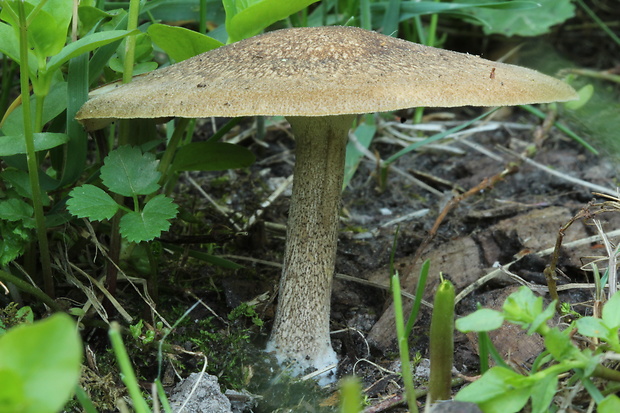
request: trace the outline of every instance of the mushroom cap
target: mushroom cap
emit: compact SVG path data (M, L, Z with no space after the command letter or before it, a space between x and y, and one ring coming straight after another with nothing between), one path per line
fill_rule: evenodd
M93 129L103 126L113 118L207 117L214 116L231 117L255 115L321 116L389 111L412 107L496 106L571 100L577 97L573 88L559 80L526 68L486 60L479 57L425 46L354 27L330 26L276 30L216 49L136 78L131 83L115 87L111 91L97 94L82 107L75 118Z

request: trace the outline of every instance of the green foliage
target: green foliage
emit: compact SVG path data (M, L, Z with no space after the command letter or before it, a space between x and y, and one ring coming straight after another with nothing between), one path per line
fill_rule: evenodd
M228 35L228 43L232 43L255 35L261 32L264 28L297 12L318 1L316 0L289 0L285 1L275 0L222 0L226 13L226 28Z
M9 328L22 324L32 324L34 320L34 315L31 308L27 306L19 307L17 303L11 303L4 308L0 310L0 336L4 335Z
M340 391L341 398L340 409L340 413L359 413L362 409L362 402L361 397L362 391L361 384L358 378L351 376L352 377L347 377L341 380Z
M69 136L65 134L47 132L49 133L34 133L34 148L35 152L51 149L64 144L69 141ZM27 152L25 135L20 135L4 136L0 142L0 156L10 156L18 154L26 154Z
M233 321L243 317L250 318L253 324L259 327L262 327L264 323L256 311L255 307L247 303L242 303L231 311L228 315L228 320Z
M616 293L605 305L602 312L602 318L586 317L581 318L576 321L576 325L580 334L590 337L595 337L605 342L613 352L620 353L620 345L618 332L620 328L620 294Z
M532 412L547 412L557 390L559 374L572 371L575 379L580 379L595 401L602 402L603 397L590 380L592 375L620 380L620 375L600 364L604 351L610 348L617 352L620 304L620 293L616 293L603 308L603 319L587 317L577 320L571 328L561 330L557 327L548 327L547 322L554 316L555 302L543 309L542 297L536 297L528 287L521 287L518 291L512 294L506 299L501 312L486 309L482 309L456 321L456 328L464 332L474 331L483 332L501 326L503 320L518 325L530 334L537 333L543 337L546 350L542 356L554 361L543 369L533 369L529 375L523 375L503 366L496 366L484 373L480 379L461 390L456 396L456 400L474 402L485 412L518 412L531 399ZM577 327L580 334L587 337L597 337L606 344L593 351L576 347L571 338L572 327ZM534 363L538 368L543 363ZM605 402L612 404L614 400Z
M470 9L465 12L478 19L474 22L481 25L484 33L488 35L495 34L501 34L507 36L538 36L549 32L552 27L562 23L575 15L575 6L571 0L537 0L539 7L528 8L514 12L507 12L504 10L498 10L490 8L478 7ZM494 0L458 0L462 3L469 3L482 6L486 3L494 3ZM510 3L517 3L515 0Z
M149 199L141 208L138 199L138 195L151 195L161 187L158 182L162 174L158 171L158 162L152 153L143 153L138 147L123 146L110 153L101 168L101 176L102 182L110 192L134 198L134 211L130 210L119 204L104 190L93 185L87 184L72 190L69 194L71 198L67 202L67 208L75 216L92 220L110 219L121 209L125 211L120 223L120 234L131 242L150 241L169 228L171 219L176 216L178 208L171 199L162 194L157 195Z
M451 382L454 353L454 320L455 290L453 284L448 280L443 279L439 285L435 294L430 331L430 359L431 365L429 389L429 396L431 403L440 400L449 400L451 397Z
M248 167L254 163L255 157L251 151L241 146L229 143L213 142L199 142L191 143L182 147L178 150L171 167L174 172L191 170L210 171L216 171Z
M109 190L124 196L131 197L139 195L147 195L152 193L159 189L158 181L161 175L157 168L158 162L152 153L142 153L139 147L123 146L108 154L100 171L103 184L107 186Z
M32 217L33 213L33 207L19 198L10 198L0 202L0 216L3 218L0 222L0 234L3 234L0 238L0 267L4 266L22 254L32 238L32 229L36 226Z
M24 324L12 329L0 338L0 411L18 413L56 413L62 408L73 392L80 376L82 356L82 345L74 322L67 314L59 313L30 325Z
M191 30L181 27L170 26L161 24L154 24L149 27L147 31L152 41L167 53L170 58L176 62L179 62L194 56L222 46L224 44L213 38Z

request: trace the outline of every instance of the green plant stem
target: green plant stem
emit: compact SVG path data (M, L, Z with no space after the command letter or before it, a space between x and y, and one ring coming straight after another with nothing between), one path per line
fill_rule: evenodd
M447 280L443 280L440 284L435 295L430 331L430 363L431 367L429 388L430 402L432 403L439 400L449 400L451 396L451 372L453 363L454 343L454 308L455 292L453 284Z
M479 362L479 367L481 375L485 373L489 368L489 361L488 359L489 355L488 344L490 339L487 332L479 332L478 335Z
M408 320L405 331L405 334L408 338L411 334L421 306L422 299L426 284L430 267L430 260L425 260L420 269L420 273L416 287L414 303L410 314Z
M401 368L408 406L411 413L417 413L418 411L416 399L416 395L411 368L409 356L408 338L405 334L405 330L402 304L401 289L398 274L396 273L391 276L391 282L393 298L393 303L395 314L395 319L397 334L397 338L401 363Z
M360 27L366 30L372 30L372 15L370 7L370 0L360 0Z
M123 343L120 326L117 322L113 322L110 324L109 335L115 355L121 371L121 378L126 387L133 402L134 408L136 413L149 413L150 411L143 397L126 349Z
M83 409L85 413L98 413L96 408L83 388L79 385L77 385L75 390L75 394Z
M0 281L8 284L12 284L18 289L28 294L32 295L41 301L49 307L56 312L62 311L61 306L56 303L51 297L44 292L38 288L13 275L6 271L0 270Z
M593 376L616 382L620 382L620 371L615 370L599 364L594 368Z
M18 4L20 31L20 82L22 101L25 144L26 142L28 172L32 195L32 199L35 219L43 277L44 289L47 295L51 297L55 296L46 226L38 172L39 170L34 144L33 124L32 124L30 103L29 80L27 27L24 3L20 0Z
M177 149L187 127L191 120L190 118L178 118L175 127L174 131L169 141L160 161L159 170L162 173L159 184L163 186L168 179L168 171L170 164L171 164Z
M130 82L133 75L133 68L135 56L136 35L131 35L126 38L126 44L123 75L123 83L127 83ZM137 29L140 4L139 0L130 0L129 7L127 29L129 32Z
M431 15L429 24L427 40L425 44L428 46L435 47L436 39L436 35L438 20L438 15L439 14L435 13ZM435 0L435 2L440 2L440 0Z
M207 34L207 21L206 17L207 13L207 0L199 0L199 32L203 34Z

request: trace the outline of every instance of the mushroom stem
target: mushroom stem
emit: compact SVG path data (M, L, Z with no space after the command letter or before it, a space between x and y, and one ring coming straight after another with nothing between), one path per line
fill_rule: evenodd
M331 287L335 264L339 218L347 138L349 130L355 115L314 117L287 117L296 137L296 157L292 195L289 213L286 246L276 314L271 337L267 350L274 351L279 362L293 361L294 374L301 374L307 369L322 369L338 361L330 342L329 329Z

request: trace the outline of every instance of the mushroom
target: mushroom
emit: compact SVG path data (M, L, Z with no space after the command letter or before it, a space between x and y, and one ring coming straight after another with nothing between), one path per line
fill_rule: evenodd
M289 121L296 139L296 159L282 274L277 309L268 349L274 351L280 362L292 362L294 374L333 366L338 360L330 342L329 328L330 300L336 253L346 143L349 129L356 115L414 107L496 106L573 100L577 95L570 86L556 79L525 68L490 61L471 55L428 47L358 28L332 27L294 28L274 31L222 47L140 77L109 92L98 95L86 102L75 117L89 129L97 129L117 118L205 117L218 116L282 115ZM322 382L328 382L336 367L323 374Z

